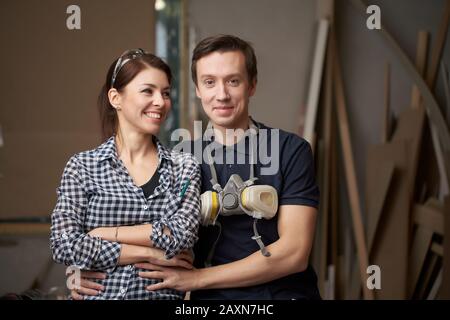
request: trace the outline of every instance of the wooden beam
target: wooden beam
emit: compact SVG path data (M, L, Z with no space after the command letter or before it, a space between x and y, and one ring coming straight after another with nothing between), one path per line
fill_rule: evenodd
M444 254L444 250L442 245L435 242L433 242L431 246L431 251L432 251L436 254L442 257L443 257Z
M310 144L312 141L315 129L319 95L320 91L323 67L329 28L329 21L326 19L321 19L318 26L317 37L315 49L309 89L306 107L306 117L303 136Z
M427 83L430 89L433 90L435 84L437 73L445 43L448 29L449 28L450 12L450 0L447 0L445 6L443 13L442 19L439 27L438 32L431 56L431 65L427 73Z
M366 197L367 219L367 238L368 240L369 256L372 249L376 235L376 232L388 192L388 191L393 179L395 166L391 160L385 161L381 160L372 153L377 151L371 148L368 153L367 161L366 180Z
M418 34L417 44L416 55L415 65L420 75L424 75L427 59L428 37L428 32L421 30ZM412 108L418 108L421 102L419 90L416 85L413 85L411 100L411 104Z
M440 299L450 299L450 196L447 196L444 201L444 228L443 251L443 278L442 285L440 291Z
M324 140L323 147L323 179L321 203L323 204L322 208L321 217L322 228L321 229L322 244L321 261L321 269L320 273L324 275L328 274L328 266L330 262L328 259L329 246L328 248L330 231L329 225L330 207L330 180L331 176L330 172L331 148L331 132L332 110L333 81L332 76L332 70L333 54L331 46L327 46L326 61L324 91L324 97L323 110L324 114L323 133ZM328 290L326 290L329 299L331 285L334 285L334 281L330 282L328 278ZM334 295L334 287L333 290L333 297Z
M319 289L322 297L324 297L326 292L327 259L327 249L328 241L327 243L328 231L328 221L327 200L324 195L321 199L321 204L319 205L320 219L319 217L320 229L320 233L316 236L320 237L319 266L318 271L318 279ZM328 177L324 173L324 166L326 161L325 156L324 147L324 143L323 139L318 141L317 148L318 167L319 171L317 177L319 183L319 189L323 191L325 182Z
M340 239L339 234L339 199L340 191L338 175L339 174L338 170L337 137L337 123L335 110L333 107L331 114L331 147L330 154L331 172L330 174L331 178L330 184L331 218L331 240L332 262L335 266L335 274L336 280L335 295L336 299L340 299L344 297L344 293L343 288L339 286L344 280L343 273L340 271L344 270L342 262L343 260L338 255L338 247Z
M423 281L421 282L415 297L419 299L426 299L427 297L427 290L430 284L432 283L434 274L436 269L440 268L440 260L438 255L434 254L431 252L429 259L427 259L427 262L424 270L423 271L423 278L422 276Z
M334 68L333 72L334 78L334 89L337 107L338 122L344 159L344 165L351 210L353 224L353 228L358 256L359 264L360 279L363 290L363 295L365 299L374 299L373 291L369 290L366 285L368 261L368 256L365 233L362 221L362 212L360 204L360 200L356 177L355 166L353 156L352 146L345 99L344 88L335 35L331 36L331 43L334 53Z
M375 235L373 236L369 254L369 263L380 266L383 276L382 290L376 290L375 295L377 299L407 299L407 278L409 247L409 241L410 189L408 176L409 144L405 141L400 140L381 145L370 146L368 155L372 163L378 163L381 167L373 169L381 175L380 168L384 167L383 163L392 163L395 169L388 191L386 187L389 178L388 165L382 181L377 181L380 185L380 194L374 198L378 202L369 202L371 208L382 211L378 218ZM383 194L387 192L386 199L382 202ZM376 179L371 175L370 180ZM377 185L372 181L371 185Z
M427 300L434 300L437 298L440 287L441 287L443 274L442 269L442 267L441 267L438 274L430 291L428 295Z
M382 143L384 143L388 142L390 135L390 127L391 129L390 122L390 65L387 61L385 67L384 90L384 111L383 118L382 139L381 138Z
M429 250L433 235L433 231L426 227L419 225L417 227L414 235L410 252L409 262L408 281L408 296L412 299L418 283L419 277L424 265L427 254Z
M446 98L446 113L447 121L450 125L450 84L448 70L445 63L442 60L441 65L441 72L443 80L445 96Z
M427 228L440 235L444 235L444 216L441 211L426 205L422 205L416 204L413 209L413 219L414 223L422 226Z
M407 171L410 196L410 200L413 200L415 183L417 176L417 170L419 162L421 146L422 146L423 131L426 118L425 110L422 106L415 109L408 108L402 111L397 122L397 127L392 138L393 141L408 141L409 147L409 154Z

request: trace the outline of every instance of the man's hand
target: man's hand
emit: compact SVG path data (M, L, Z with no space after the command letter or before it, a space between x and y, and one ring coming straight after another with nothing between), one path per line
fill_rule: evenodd
M185 251L177 255L170 259L166 259L164 252L160 249L148 248L148 256L145 261L153 265L171 267L178 267L187 269L191 269L194 267L192 266L193 260L193 256L192 252Z
M145 287L147 291L152 291L169 288L181 291L188 291L195 290L198 286L198 275L199 269L194 269L188 270L184 268L174 267L165 267L149 263L141 263L136 265L136 267L151 271L145 271L139 272L139 276L143 278L158 279L164 280L162 282Z
M99 291L102 291L106 288L100 284L91 280L94 279L106 279L106 274L101 272L85 271L81 271L80 287L76 289L71 290L71 295L74 300L83 300L85 295L91 296L95 296L99 294Z

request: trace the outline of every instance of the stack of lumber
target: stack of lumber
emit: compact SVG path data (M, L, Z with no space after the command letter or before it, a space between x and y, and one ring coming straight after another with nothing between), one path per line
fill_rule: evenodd
M450 166L450 136L447 123L441 111L450 107L439 106L433 94L437 79L438 70L442 70L444 84L449 92L447 71L441 60L449 25L450 11L450 0L447 0L437 35L429 50L429 34L423 30L418 33L417 49L415 63L411 61L384 27L380 33L386 41L410 76L413 84L412 91L404 93L411 96L411 104L402 110L393 123L390 108L390 68L387 62L384 82L385 100L380 144L369 146L365 166L365 194L361 194L357 182L345 91L336 36L332 19L320 22L315 57L324 65L313 69L315 81L310 89L310 95L317 91L318 98L309 99L303 132L313 148L317 164L317 177L321 193L321 201L316 236L311 259L318 274L320 292L325 299L450 299L450 201L449 188ZM372 264L380 268L381 288L374 288L367 285ZM351 0L364 14L366 6L360 0ZM363 196L365 200L365 208L360 203ZM432 58L427 66L427 54Z

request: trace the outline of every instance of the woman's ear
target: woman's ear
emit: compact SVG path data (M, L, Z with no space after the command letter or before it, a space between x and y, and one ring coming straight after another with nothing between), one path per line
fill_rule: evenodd
M121 110L121 96L119 92L115 88L111 88L108 92L108 98L111 105L117 110Z
M254 95L256 91L257 81L255 78L250 84L249 91L249 95L250 97Z

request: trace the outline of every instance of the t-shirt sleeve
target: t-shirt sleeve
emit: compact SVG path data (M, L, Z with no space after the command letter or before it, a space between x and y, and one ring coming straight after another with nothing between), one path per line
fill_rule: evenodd
M318 208L319 202L319 189L316 183L314 164L314 160L311 148L307 141L297 136L293 135L289 137L282 153L281 162L281 167L283 179L283 183L280 195L279 205L304 205Z

